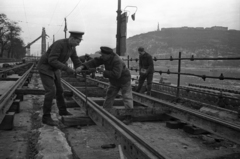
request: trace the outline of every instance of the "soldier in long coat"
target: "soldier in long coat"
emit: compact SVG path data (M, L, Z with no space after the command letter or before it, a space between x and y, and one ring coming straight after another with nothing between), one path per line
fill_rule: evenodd
M72 114L67 111L63 95L63 89L62 87L60 77L61 79L61 71L65 71L69 74L74 74L75 70L67 66L66 63L70 57L72 61L77 72L79 71L79 67L82 64L79 59L76 52L76 46L79 45L82 39L83 32L77 32L74 31L70 32L70 37L67 39L62 39L57 41L52 44L45 54L42 55L39 61L37 66L43 86L45 90L45 96L43 106L43 112L42 123L53 126L56 126L57 124L51 117L51 111L52 103L55 96L56 98L57 104L59 111L59 115L70 115Z

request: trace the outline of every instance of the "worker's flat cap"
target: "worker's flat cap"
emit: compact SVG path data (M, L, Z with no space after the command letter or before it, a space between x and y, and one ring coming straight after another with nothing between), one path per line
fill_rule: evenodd
M75 38L77 38L82 40L82 36L84 35L84 32L76 31L69 31L70 35Z
M144 50L144 48L143 47L139 47L138 50L138 51L143 52Z
M110 48L105 46L101 46L101 48L100 46L101 52L98 53L102 54L100 53L105 54L109 54L113 53L113 49Z

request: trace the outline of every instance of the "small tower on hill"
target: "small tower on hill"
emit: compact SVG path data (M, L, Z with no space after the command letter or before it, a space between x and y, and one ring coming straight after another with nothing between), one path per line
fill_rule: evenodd
M159 26L159 22L157 26L157 31L160 31Z

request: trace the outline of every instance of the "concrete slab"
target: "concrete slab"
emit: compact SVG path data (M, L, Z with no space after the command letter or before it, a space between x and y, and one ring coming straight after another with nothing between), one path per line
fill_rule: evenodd
M39 151L36 157L36 159L71 159L73 158L71 148L68 144L68 143L65 137L65 134L62 132L56 127L54 127L45 125L37 131L41 132L40 133L39 140L37 144L37 148Z
M69 128L65 131L68 135L68 140L73 148L73 149L77 156L81 159L119 159L119 155L118 148L106 149L102 149L101 146L105 144L112 144L112 142L111 138L102 131L99 126L93 125L92 126L82 127L81 129L73 128Z
M10 87L14 85L15 81L0 81L0 95L4 94Z
M8 75L7 78L19 78L22 77L17 74L11 74L13 75Z
M168 155L169 158L178 159L198 159L215 158L226 155L236 153L240 153L240 147L235 144L226 140L219 142L215 142L215 144L205 144L205 142L202 138L202 135L191 135L186 133L181 129L171 129L167 128L165 122L143 122L145 123L140 122L136 122L129 125L134 131L139 133L149 144L150 142L152 146L156 151L163 152Z

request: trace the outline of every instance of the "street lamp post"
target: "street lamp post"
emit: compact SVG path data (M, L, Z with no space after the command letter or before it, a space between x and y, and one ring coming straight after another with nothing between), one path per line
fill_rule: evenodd
M121 43L121 11L122 13L121 8L121 0L118 0L118 4L117 17L117 28L116 43L116 53L119 55L121 55L120 49Z
M118 0L118 4L117 17L117 27L116 44L116 53L120 56L125 56L126 50L126 45L127 29L127 23L128 19L127 12L125 10L128 7L132 7L136 8L136 10L132 16L131 16L133 20L135 20L135 16L137 9L137 7L135 6L126 6L124 10L124 13L122 15L121 6L121 0Z
M126 6L124 9L124 11L127 11L126 8L131 7L136 8L135 12L131 15L133 22L135 19L135 15L137 11L138 8L135 6Z

